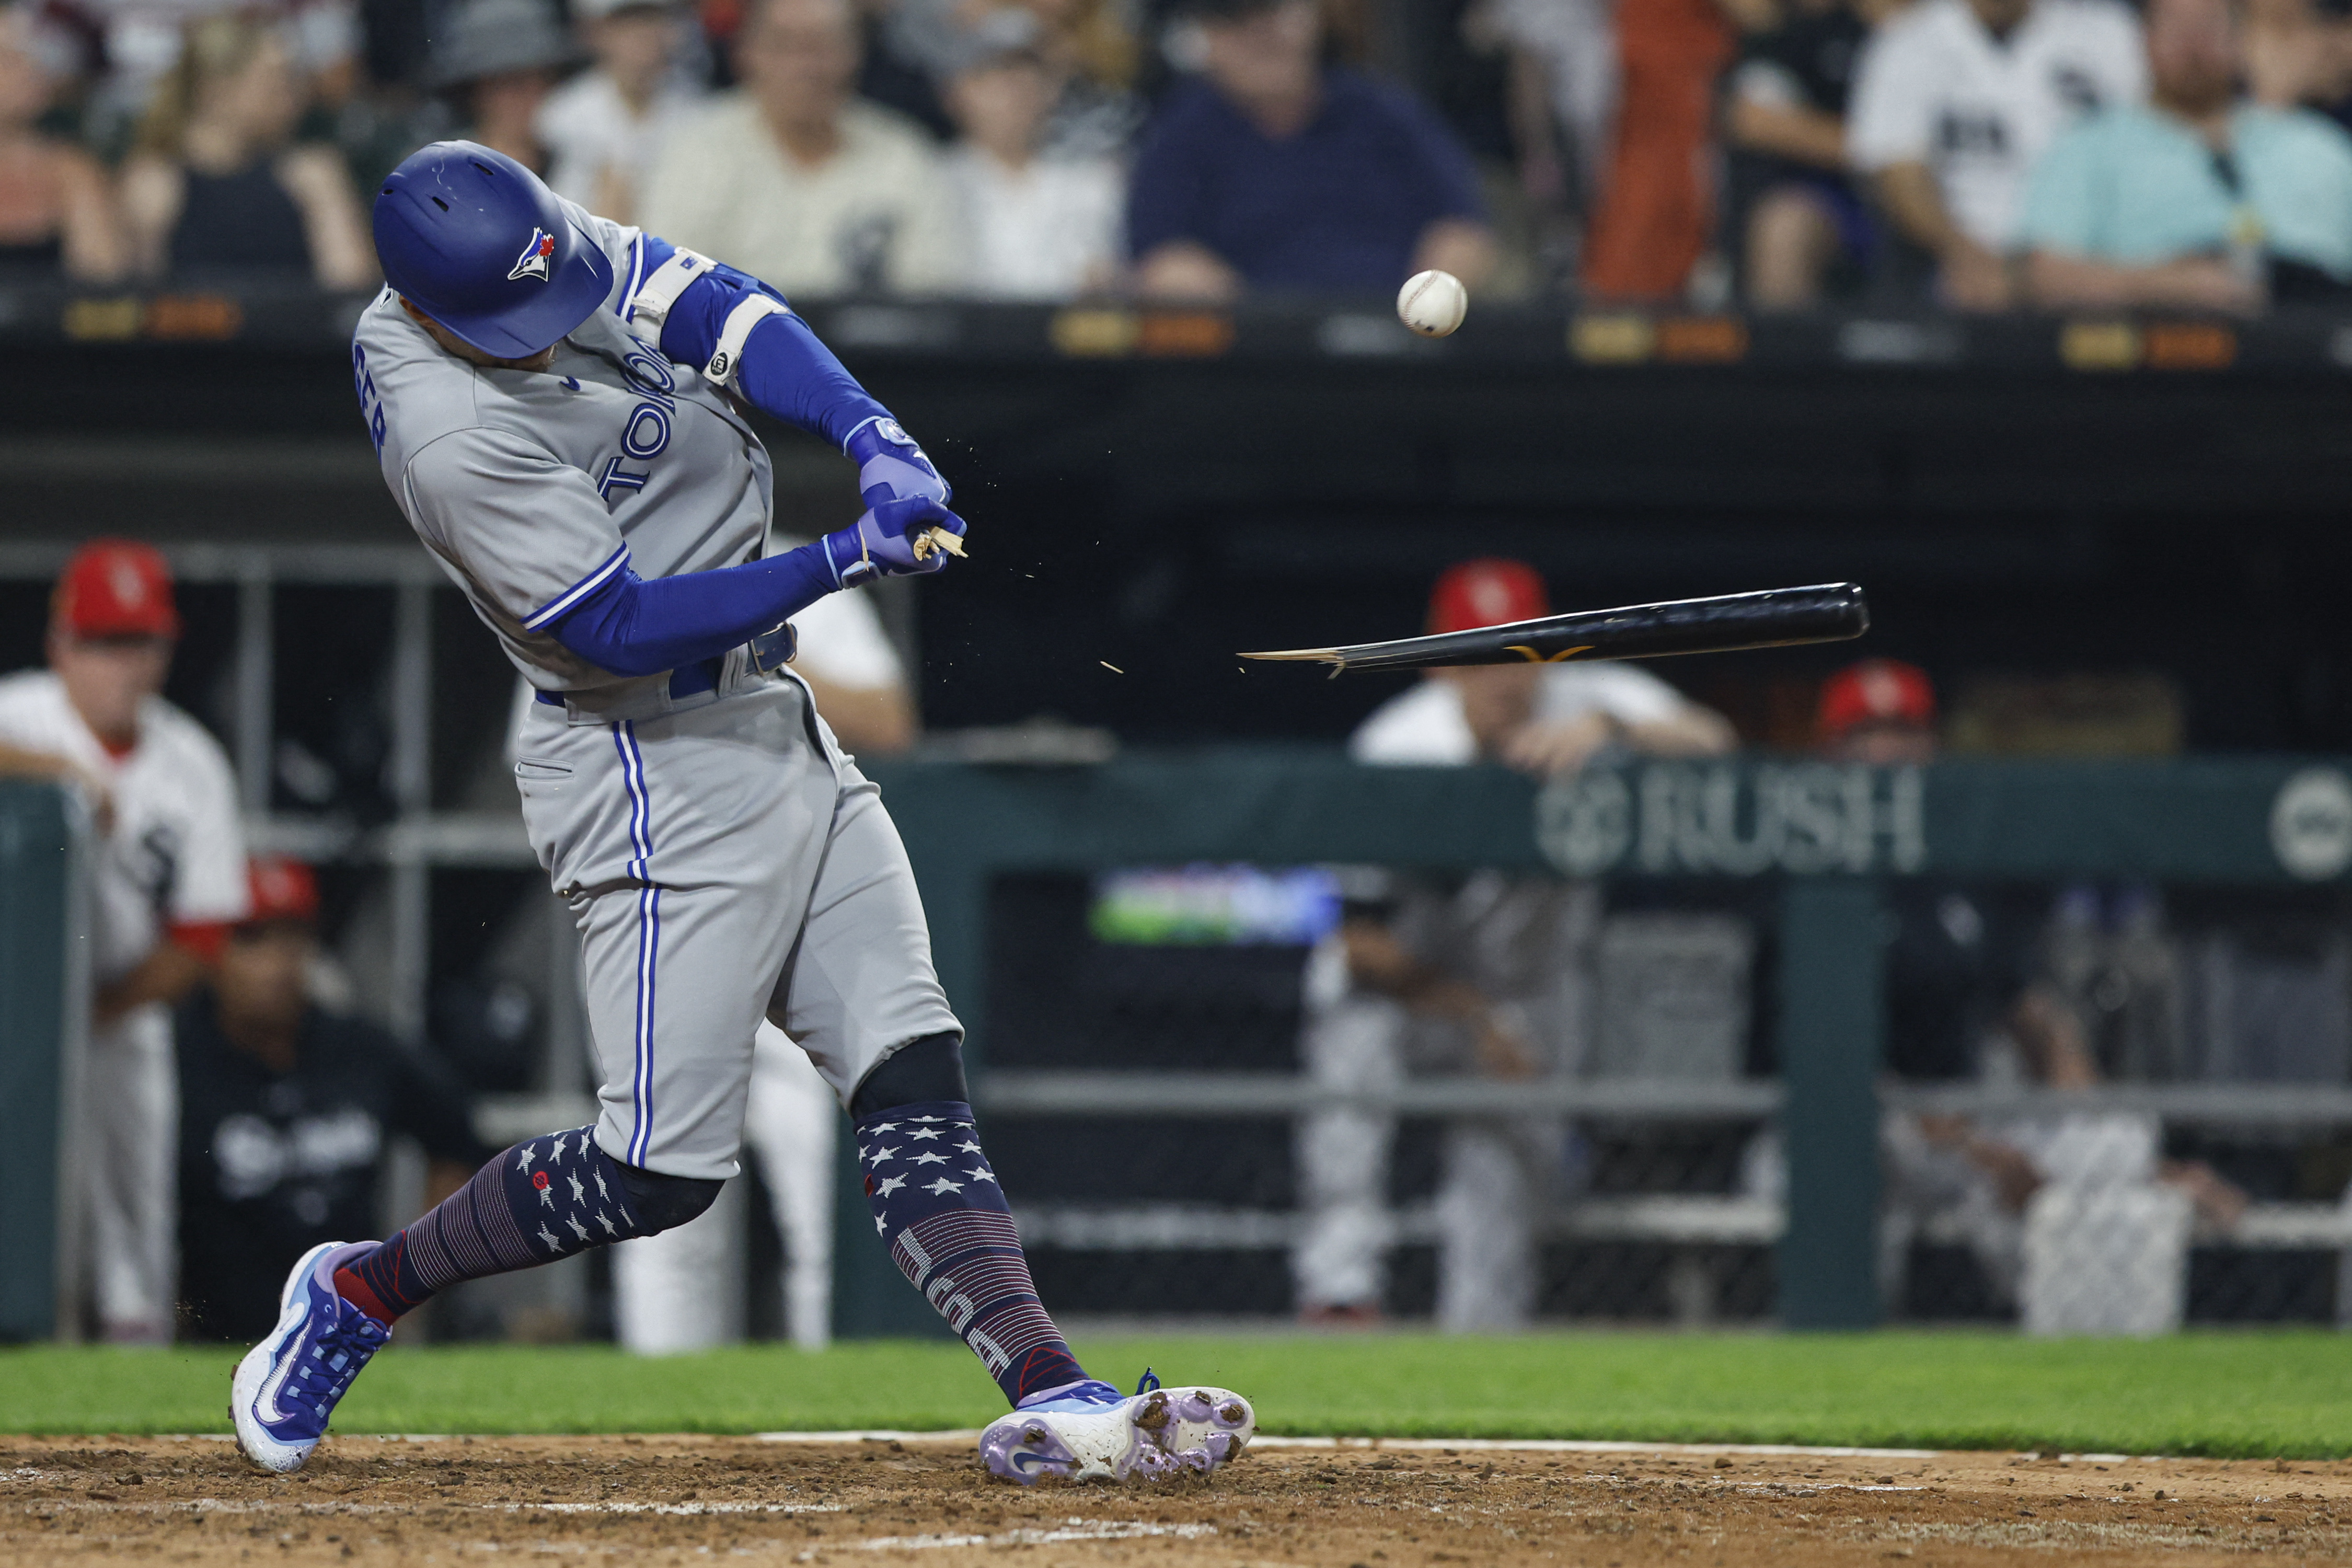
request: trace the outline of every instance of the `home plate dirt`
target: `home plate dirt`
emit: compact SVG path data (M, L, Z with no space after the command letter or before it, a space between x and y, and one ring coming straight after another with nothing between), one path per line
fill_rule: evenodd
M2101 1563L2352 1563L2352 1466L1960 1453L1906 1457L1789 1451L1408 1446L1269 1447L1252 1452L1213 1479L1158 1488L1050 1485L1025 1491L988 1479L967 1439L782 1440L688 1437L331 1438L299 1479L258 1474L217 1438L0 1439L0 1563L11 1564L586 1562L989 1564L1196 1563L1402 1568L1436 1563L1556 1563L1622 1568L1647 1565Z

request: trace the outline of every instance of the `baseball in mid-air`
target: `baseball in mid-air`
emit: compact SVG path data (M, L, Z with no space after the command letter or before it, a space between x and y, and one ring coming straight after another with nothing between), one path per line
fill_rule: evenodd
M1430 269L1415 274L1403 285L1397 300L1398 316L1407 327L1419 335L1434 338L1449 335L1462 324L1467 310L1467 293L1460 279L1447 271Z

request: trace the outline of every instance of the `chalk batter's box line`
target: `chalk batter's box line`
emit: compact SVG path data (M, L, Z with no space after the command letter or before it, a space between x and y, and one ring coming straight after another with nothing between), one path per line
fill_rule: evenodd
M1933 1459L1950 1452L1977 1451L1886 1447L1675 1443L1613 1440L1515 1439L1260 1436L1251 1438L1251 1448L1505 1451L1592 1454L1656 1454L1668 1456L1845 1458ZM940 1432L866 1431L820 1432L775 1432L754 1434L755 1440L783 1443L834 1443L885 1441L962 1444L978 1440L977 1429ZM2070 1453L2055 1455L2024 1454L2029 1458L2054 1458L2063 1462L2127 1464L2134 1456L2100 1453ZM2151 1463L2163 1456L2141 1456Z
M1715 1445L1581 1440L1446 1438L1380 1438L1355 1436L1284 1436L1259 1435L1250 1440L1252 1448L1510 1451L1605 1454L1654 1453L1669 1455L1895 1458L1937 1458L1940 1450L1902 1448L1802 1447L1783 1445ZM754 1434L756 1441L812 1444L886 1441L961 1444L978 1441L979 1431L916 1432L879 1431L772 1432ZM2082 1456L2107 1459L2108 1456Z
M1950 1452L2009 1452L2005 1450L1969 1450L1779 1445L1696 1444L1607 1440L1289 1436L1259 1435L1250 1440L1253 1448L1506 1451L1596 1454L1650 1454L1700 1457L1718 1456L1774 1458L1933 1459ZM978 1442L981 1429L921 1430L861 1429L832 1431L782 1431L749 1434L752 1440L773 1443L833 1444L876 1442L966 1445ZM2102 1453L2064 1453L2053 1456L2033 1453L2021 1456L2030 1458L2055 1458L2061 1463L2128 1463L2135 1456ZM352 1434L340 1436L342 1442L368 1439L404 1442L457 1441L453 1435ZM223 1434L157 1435L166 1440L234 1440ZM2148 1462L2159 1462L2165 1456L2137 1456Z

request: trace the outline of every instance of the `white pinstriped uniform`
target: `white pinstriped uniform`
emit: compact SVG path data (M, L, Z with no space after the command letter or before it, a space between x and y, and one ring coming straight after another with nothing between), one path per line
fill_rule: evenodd
M111 756L76 711L55 673L39 669L0 678L0 741L68 758L108 783L114 808L110 830L93 846L91 964L98 983L118 981L155 949L169 925L243 919L247 907L245 852L233 773L218 743L193 718L161 698L150 698L141 709L139 746L126 757ZM178 1093L170 1015L163 1005L150 1003L89 1032L80 1114L87 1262L97 1316L110 1338L163 1342L171 1339L174 1289Z
M625 326L621 312L644 275L638 234L566 204L572 218L614 264L613 300L560 345L547 373L479 369L442 353L386 294L362 317L354 365L389 487L414 527L532 686L560 700L530 703L517 739L516 775L532 845L582 931L590 1026L603 1077L597 1141L609 1155L667 1174L710 1179L736 1173L755 1030L764 1016L797 1040L844 1102L872 1067L914 1037L960 1029L933 973L924 917L903 848L875 789L839 750L796 678L761 675L740 647L723 658L714 683L679 694L668 675L622 679L571 654L547 628L625 563L647 579L756 559L770 521L769 461L757 438L718 390Z

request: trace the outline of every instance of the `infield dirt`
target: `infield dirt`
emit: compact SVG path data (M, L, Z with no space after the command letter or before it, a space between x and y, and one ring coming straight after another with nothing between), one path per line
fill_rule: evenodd
M1410 1447L1259 1448L1214 1478L1162 1487L1049 1484L1025 1491L987 1478L968 1440L818 1444L727 1437L331 1438L299 1479L258 1474L217 1438L0 1439L0 1563L406 1563L547 1560L965 1564L1296 1564L1302 1568L1413 1568L1431 1563L1687 1564L2208 1563L2262 1556L2284 1562L2352 1562L2352 1463L2065 1458L1969 1453L1904 1458L1670 1452L1599 1454Z

